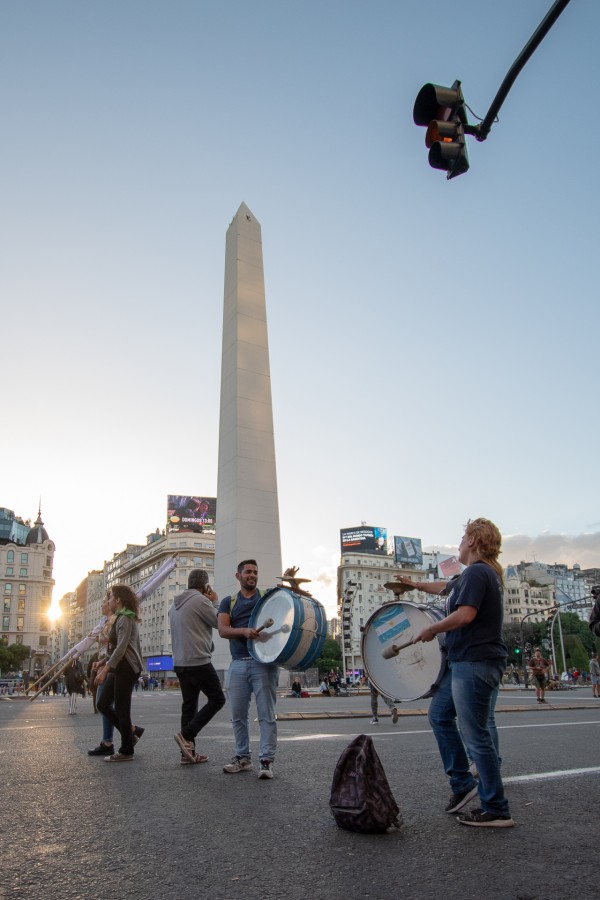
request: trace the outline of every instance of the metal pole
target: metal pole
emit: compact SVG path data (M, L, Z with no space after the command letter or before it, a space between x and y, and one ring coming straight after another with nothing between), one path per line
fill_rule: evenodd
M479 142L486 139L491 129L493 123L514 82L532 55L571 0L557 0L553 5L507 73L488 112L482 122L476 126L469 126L465 128L465 133L473 134Z
M557 611L557 615L559 627L559 631L561 647L562 656L563 664L565 673L567 669L566 662L566 657L564 648L564 644L562 628L560 616L560 607Z

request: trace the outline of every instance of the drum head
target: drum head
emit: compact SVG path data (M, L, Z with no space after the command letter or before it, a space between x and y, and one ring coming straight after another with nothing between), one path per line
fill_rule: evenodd
M274 663L282 654L285 649L291 650L287 646L289 641L298 642L300 635L293 628L295 621L295 611L293 594L287 590L277 588L270 591L261 598L255 606L249 621L249 627L254 628L260 627L268 619L273 619L273 624L261 632L259 638L253 641L248 641L249 652L257 661L265 663Z
M364 629L362 639L362 659L369 678L379 692L394 700L407 701L427 697L439 679L442 668L442 656L438 639L425 643L421 642L406 648L390 659L385 659L382 655L383 651L394 644L399 645L411 640L425 628L444 617L440 611L406 602L385 604L371 616Z

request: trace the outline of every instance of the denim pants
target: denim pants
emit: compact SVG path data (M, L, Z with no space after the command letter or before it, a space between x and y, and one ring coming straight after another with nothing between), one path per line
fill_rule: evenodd
M105 687L97 704L99 711L119 730L121 737L121 745L118 752L127 755L133 755L133 737L131 717L131 700L134 684L140 673L134 673L129 664L123 659L114 671L112 680L106 679L104 683Z
M278 665L260 663L252 659L233 659L229 668L228 695L231 712L236 755L250 757L249 726L249 712L251 693L255 695L260 736L259 749L260 759L274 760L277 741L277 725L275 715L276 691L278 676Z
M225 704L225 697L222 690L219 678L212 664L208 664L196 666L175 667L175 672L178 678L182 695L181 732L184 738L189 741L194 741L196 736L202 729ZM198 704L200 692L204 693L207 698L207 703L198 711Z
M102 739L102 743L107 744L112 744L113 742L114 726L106 716L102 713L102 722L103 728ZM113 676L111 672L102 684L97 688L96 695L96 705L99 710L100 699L108 682L113 680Z
M443 677L431 701L429 712L429 720L435 735L444 767L454 794L470 790L476 783L469 770L465 743L479 773L478 788L481 806L484 811L501 815L509 815L507 802L504 796L497 745L498 738L495 726L490 730L490 716L493 716L495 699L505 665L504 660L450 663L450 667ZM457 723L457 716L460 723L460 732Z

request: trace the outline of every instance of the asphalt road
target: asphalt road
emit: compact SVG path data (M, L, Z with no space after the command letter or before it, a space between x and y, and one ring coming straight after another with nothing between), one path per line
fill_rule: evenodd
M398 726L382 716L379 726L370 726L368 696L279 701L279 746L273 781L259 781L254 773L224 775L221 768L233 751L227 708L209 725L197 748L211 757L207 765L181 767L173 735L179 726L180 696L177 691L134 694L134 720L147 729L133 763L109 764L86 753L100 739L100 719L92 713L91 700L80 701L77 716L68 717L64 698L0 702L0 769L3 789L0 810L0 900L93 900L186 898L272 900L386 900L390 898L485 898L489 900L574 900L599 896L597 796L600 785L600 701L591 700L589 688L557 695L547 709L536 704L532 692L508 691L501 693L498 719L506 787L516 828L503 830L467 828L442 811L449 793L436 745L424 714L427 700L404 705ZM401 830L387 835L360 836L338 829L328 811L332 770L344 746L360 731L372 734L405 822Z

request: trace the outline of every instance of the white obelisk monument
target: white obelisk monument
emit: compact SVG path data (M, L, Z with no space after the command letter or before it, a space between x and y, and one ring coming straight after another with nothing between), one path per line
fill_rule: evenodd
M282 572L281 548L264 280L261 226L246 205L242 202L227 232L226 243L218 469L215 580L215 587L220 599L239 590L235 575L238 562L247 558L257 559L259 573L259 588L275 587ZM229 642L220 640L215 634L214 667L227 670L230 661Z

